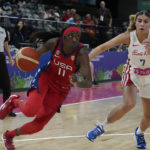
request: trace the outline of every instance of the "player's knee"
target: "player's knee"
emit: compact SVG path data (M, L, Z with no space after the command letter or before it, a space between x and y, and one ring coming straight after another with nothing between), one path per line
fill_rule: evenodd
M24 111L23 112L25 116L29 117L33 117L37 114L38 110L33 108L29 108Z
M34 107L36 106L32 105L31 104L24 101L22 101L19 106L20 109L23 114L28 117L34 117L37 113L39 111L39 107Z
M124 110L127 112L131 110L133 108L135 108L133 107L137 104L133 102L128 102L130 103L126 103L124 106Z
M147 122L149 122L150 125L150 114L144 114L144 117Z

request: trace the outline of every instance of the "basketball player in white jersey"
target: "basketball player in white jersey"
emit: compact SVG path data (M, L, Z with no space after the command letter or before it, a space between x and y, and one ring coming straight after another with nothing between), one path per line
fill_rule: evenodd
M115 107L109 114L102 124L97 125L96 128L95 128L87 133L87 137L90 141L94 141L95 140L97 136L99 136L105 132L104 128L106 124L112 123L118 120L122 117L135 106L136 102L136 93L138 88L140 94L143 106L143 117L141 121L139 126L136 128L135 133L136 140L137 144L136 147L140 149L145 149L146 147L146 143L144 137L144 132L150 125L150 12L146 11L140 11L135 15L131 15L130 18L130 23L127 32L123 33L119 35L107 42L103 44L98 46L94 49L92 51L89 55L90 60L91 60L101 53L117 45L125 44L129 46L128 49L128 58L127 62L124 67L122 80L123 92L123 103L118 106Z

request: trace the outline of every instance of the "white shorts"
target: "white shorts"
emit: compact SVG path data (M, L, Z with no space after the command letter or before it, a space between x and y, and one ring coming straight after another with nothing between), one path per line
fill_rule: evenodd
M139 91L140 97L146 98L150 98L150 84L146 84L148 85L145 85L141 87L139 87Z
M131 73L131 79L132 81L139 91L140 97L146 98L150 98L150 77L149 76L145 77L141 77L134 75L136 74Z
M131 86L133 84L136 86L139 91L140 97L146 98L150 98L150 76L147 77L143 79L143 77L139 77L134 74L132 68L131 70L130 60L129 58L124 66L123 71L122 81L121 84L122 82L122 87L129 86Z

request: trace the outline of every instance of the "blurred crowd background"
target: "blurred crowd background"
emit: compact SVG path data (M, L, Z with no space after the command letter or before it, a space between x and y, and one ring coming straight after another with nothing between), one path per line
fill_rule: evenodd
M17 48L19 48L24 45L28 44L29 37L33 32L41 30L52 31L56 31L60 32L64 28L71 24L75 24L81 27L83 34L81 40L84 44L88 44L91 49L96 46L104 42L125 31L128 25L128 16L133 13L137 11L138 7L138 1L134 0L127 2L120 0L111 0L113 1L107 0L104 1L96 0L40 0L0 0L0 25L5 27L8 31L10 36L10 41L9 43L13 45ZM119 46L111 49L111 51L118 49L119 50L125 50L126 46L123 45L121 48Z
M13 57L18 50L22 47L29 46L33 46L29 41L30 35L37 31L47 31L51 32L56 31L60 33L63 28L73 25L80 27L82 31L81 42L86 46L88 51L90 51L95 47L101 44L119 34L123 32L127 29L129 22L129 15L134 14L138 11L143 9L150 10L150 0L131 0L133 1L125 0L127 1L121 0L60 0L0 0L0 25L6 28L9 35L9 46ZM92 61L93 67L93 77L95 84L100 81L120 80L122 75L123 66L127 58L127 45L118 45L108 50L108 51L97 57ZM27 73L22 72L15 66L10 66L7 55L6 60L8 67L10 77L11 81L11 85L12 89L17 89L28 88L30 85L30 83L34 77L35 71ZM42 39L37 39L36 43L36 47L40 46L43 42ZM49 60L49 55L47 54L40 59L45 61ZM108 65L108 60L112 62L112 63Z

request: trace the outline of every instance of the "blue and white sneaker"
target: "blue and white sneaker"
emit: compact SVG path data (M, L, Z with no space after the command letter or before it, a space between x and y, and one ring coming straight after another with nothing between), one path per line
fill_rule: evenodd
M136 140L136 147L139 149L146 149L146 142L144 137L144 133L142 134L137 134L138 126L135 130L135 132L134 136Z
M105 131L104 130L102 125L97 125L96 128L95 128L87 133L86 137L91 141L93 142L97 137L98 136L102 135Z

